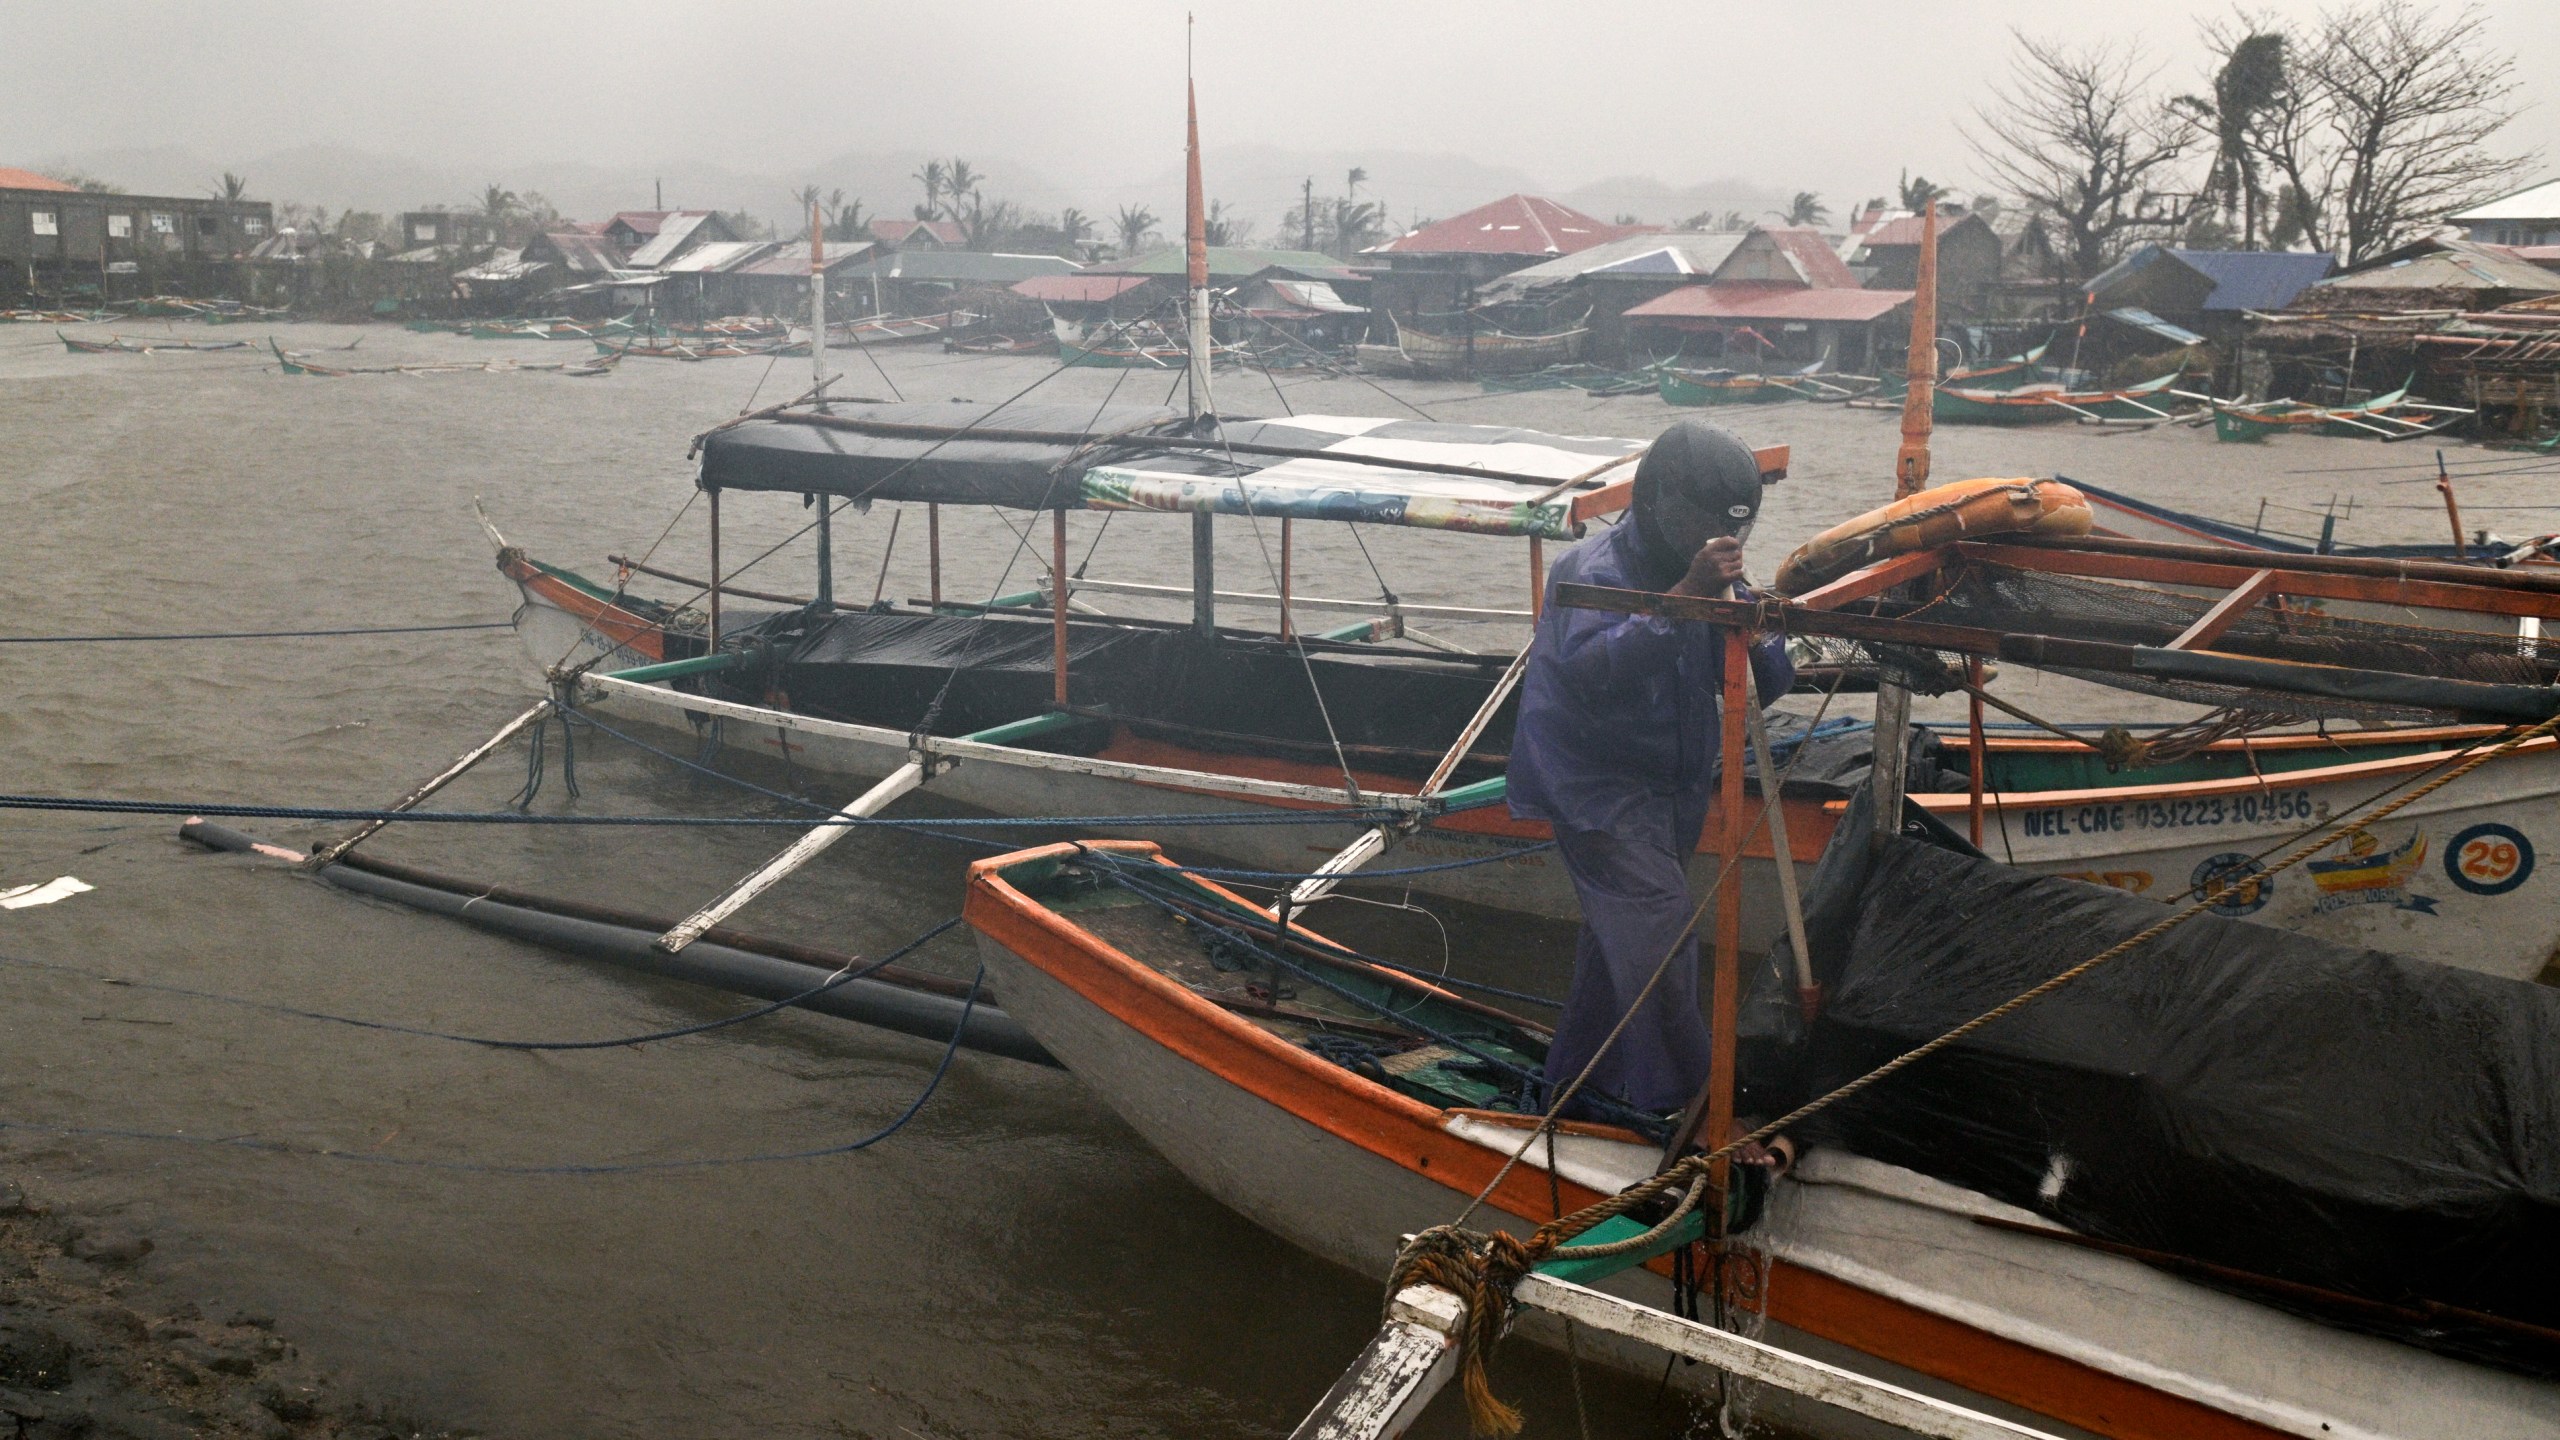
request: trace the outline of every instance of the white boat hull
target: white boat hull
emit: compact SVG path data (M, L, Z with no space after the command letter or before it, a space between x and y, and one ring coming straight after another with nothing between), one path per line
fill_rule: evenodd
M2278 1434L2379 1440L2458 1435L2483 1440L2520 1440L2560 1433L2560 1388L2299 1319L2118 1257L1977 1225L1977 1213L2052 1227L2039 1217L1889 1165L1816 1151L1796 1179L1780 1183L1754 1242L1781 1260L1927 1313L2257 1423ZM1455 1218L1469 1196L1337 1135L1137 1031L1096 1003L982 931L979 949L1006 1010L1177 1169L1214 1198L1308 1253L1381 1281L1403 1235ZM1777 1323L1762 1338L1876 1378L2068 1436L2095 1434ZM1652 1171L1651 1149L1578 1136L1557 1167L1567 1178L1613 1190ZM1757 1413L1811 1437L1874 1437L1878 1427L1835 1410L1764 1390ZM1581 1354L1649 1378L1663 1373L1660 1356L1584 1332ZM1522 1134L1451 1114L1444 1129L1505 1155ZM1666 1280L1634 1270L1603 1287L1659 1309L1670 1299ZM1469 1223L1526 1233L1534 1218L1484 1208ZM1552 1320L1529 1311L1519 1329L1534 1342L1562 1348ZM1675 1366L1676 1381L1703 1388L1712 1373ZM1328 1377L1310 1374L1310 1399Z

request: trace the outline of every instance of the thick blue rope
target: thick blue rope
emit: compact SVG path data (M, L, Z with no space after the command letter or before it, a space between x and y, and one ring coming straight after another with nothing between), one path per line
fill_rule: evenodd
M901 1113L882 1128L851 1142L804 1150L656 1161L521 1165L442 1161L296 1146L244 1136L228 1137L0 1119L0 1129L81 1138L122 1139L186 1145L228 1148L414 1170L521 1176L596 1176L724 1167L829 1157L862 1150L894 1135L911 1121L938 1090L960 1048L960 1039L980 994L984 972L982 965L972 983L954 1032L925 1087Z
M884 957L861 968L844 970L797 994L739 1014L687 1026L612 1039L573 1041L521 1041L460 1034L316 1011L159 982L130 980L55 962L0 955L0 964L80 976L124 988L150 991L350 1027L454 1042L493 1049L523 1051L563 1051L621 1048L710 1032L776 1013L873 974L908 955L962 923L956 915L940 923Z
M512 621L433 625L241 632L205 632L157 634L117 634L49 636L0 636L0 644L64 644L273 639L431 633L515 628Z

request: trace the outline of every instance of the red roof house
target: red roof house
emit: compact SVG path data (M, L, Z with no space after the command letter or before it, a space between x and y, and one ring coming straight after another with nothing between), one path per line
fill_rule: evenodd
M1842 367L1861 368L1871 363L1875 348L1870 328L1913 301L1913 291L1861 288L1855 275L1818 233L1808 229L1762 227L1751 231L1704 284L1674 290L1624 312L1625 324L1681 332L1681 348L1700 364L1779 360L1811 361L1828 355Z
M1489 256L1522 257L1522 263L1568 254L1655 227L1617 225L1606 222L1544 197L1515 194L1453 217L1430 224L1371 248L1363 253L1390 256Z
M41 174L22 169L0 167L0 190L27 190L57 192L76 192L77 187Z

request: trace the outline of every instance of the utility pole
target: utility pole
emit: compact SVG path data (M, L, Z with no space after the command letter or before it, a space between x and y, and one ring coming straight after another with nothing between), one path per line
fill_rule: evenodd
M1312 200L1312 179L1311 174L1303 183L1302 218L1303 250L1312 253L1315 249L1314 216Z

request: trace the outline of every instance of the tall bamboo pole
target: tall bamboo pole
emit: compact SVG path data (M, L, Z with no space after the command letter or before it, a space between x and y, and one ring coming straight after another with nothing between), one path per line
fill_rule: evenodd
M1907 385L1895 471L1895 497L1904 498L1923 490L1929 478L1936 374L1937 254L1936 204L1933 199L1925 208L1906 361ZM1875 835L1880 838L1899 832L1907 780L1909 688L1887 674L1880 673L1876 695L1873 785Z

